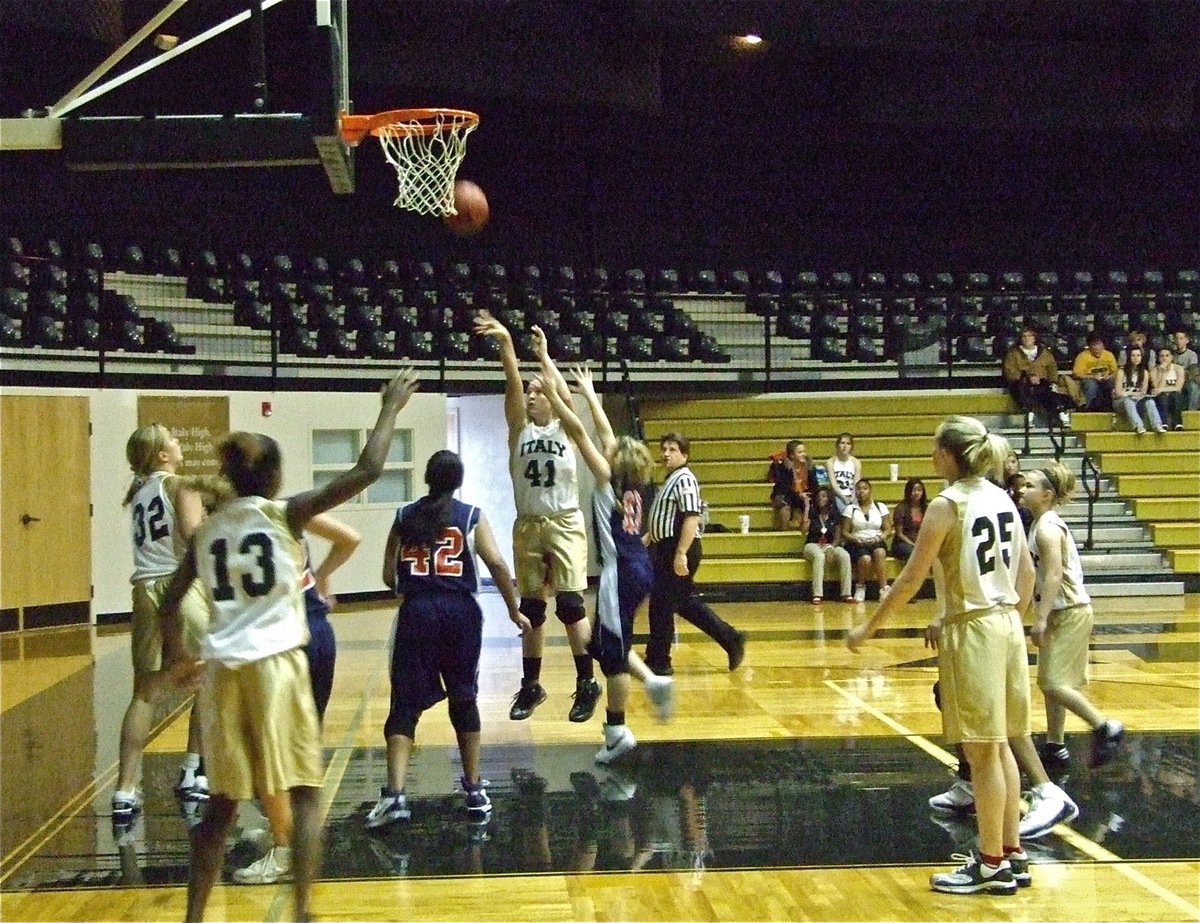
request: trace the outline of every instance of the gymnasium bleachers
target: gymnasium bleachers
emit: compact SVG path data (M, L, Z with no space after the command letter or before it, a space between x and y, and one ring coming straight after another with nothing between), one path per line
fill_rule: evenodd
M976 415L995 431L1006 434L1020 455L1024 446L1022 416L1006 393L995 391L905 393L901 395L853 394L644 402L641 408L647 440L653 446L664 432L679 431L692 440L691 464L709 508L699 585L714 598L798 598L808 596L809 566L802 556L803 538L797 531L774 532L766 471L771 453L779 451L789 438L803 438L813 463L831 457L837 433L848 431L855 435L854 453L873 484L873 497L891 507L901 499L905 479L920 476L933 496L941 488L931 460L931 436L938 423L949 413ZM1077 414L1085 429L1081 436L1067 434L1059 452L1047 433L1033 436L1021 462L1026 469L1057 455L1080 476L1086 468L1085 455L1099 467L1098 493L1091 505L1082 482L1063 513L1079 540L1087 580L1095 595L1176 595L1200 578L1200 452L1196 452L1200 414L1192 413L1185 430L1151 438L1086 429L1108 425L1110 414ZM750 534L738 531L741 516L750 517ZM899 464L899 481L888 480L891 463ZM899 563L889 558L890 573L898 573Z
M880 272L637 268L452 262L439 266L419 260L349 256L333 261L316 254L183 252L173 246L46 242L31 247L10 236L4 251L4 280L0 298L0 348L167 353L204 362L291 363L404 359L467 366L492 358L490 345L471 336L471 316L484 307L518 331L537 323L549 333L553 354L565 361L621 362L647 375L691 382L699 365L726 382L771 374L783 380L823 377L830 370L877 378L936 371L995 381L1000 362L1023 322L1035 325L1064 368L1082 347L1088 329L1100 329L1114 346L1135 322L1155 337L1178 326L1200 332L1200 270L1075 272ZM529 359L529 342L518 335L518 352Z

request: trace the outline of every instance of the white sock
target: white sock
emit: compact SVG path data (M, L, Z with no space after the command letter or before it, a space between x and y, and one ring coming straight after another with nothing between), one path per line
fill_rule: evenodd
M201 757L198 753L187 752L184 756L182 764L182 769L195 771L200 767Z
M124 791L114 790L113 794L113 798L131 801L136 799L136 791L133 790L129 791Z
M624 724L618 725L608 725L607 723L604 727L605 741L607 745L612 745L622 737L625 726Z

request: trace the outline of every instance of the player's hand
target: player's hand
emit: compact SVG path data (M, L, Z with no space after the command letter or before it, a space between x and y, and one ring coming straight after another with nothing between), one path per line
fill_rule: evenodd
M515 614L510 614L510 618L514 624L518 629L519 636L523 637L533 630L531 623L527 616L517 611Z
M548 345L547 338L543 330L538 325L533 325L530 329L530 334L534 353L540 362L548 358Z
M925 646L935 651L938 650L943 621L942 617L937 617L926 628L924 634L924 640Z
M475 316L474 331L477 335L492 336L502 339L511 339L511 334L504 325L486 310L482 310Z
M1031 628L1030 635L1034 645L1041 648L1047 627L1048 620L1044 617L1036 618Z
M595 394L594 384L590 370L586 366L580 365L572 366L571 372L574 379L574 383L570 389L574 392L586 396Z
M381 391L382 401L385 406L392 406L399 410L405 406L419 386L415 370L410 366L406 366L399 371L389 383L385 385Z
M846 642L848 649L852 652L857 653L864 643L870 638L873 633L869 629L869 622L856 626L848 631L846 637Z

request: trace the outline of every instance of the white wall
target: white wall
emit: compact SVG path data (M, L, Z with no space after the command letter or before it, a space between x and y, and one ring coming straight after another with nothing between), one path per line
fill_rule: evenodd
M137 425L138 396L164 395L229 396L230 429L261 432L279 441L284 461L284 495L310 488L311 430L359 426L370 428L377 416L380 398L375 393L163 391L120 389L4 388L5 394L40 394L89 397L92 431L91 450L92 550L93 616L129 612L132 562L128 512L120 505L131 477L123 455L127 438ZM484 509L511 570L511 529L515 517L502 395L454 397L419 390L399 416L396 426L414 430L413 496L424 494L424 463L435 450L456 446L464 460L465 478L460 498ZM347 504L333 512L363 535L358 553L332 577L334 593L358 593L384 590L380 574L386 537L395 511L391 505ZM579 460L581 504L590 525L593 478ZM319 560L326 550L323 541L311 538L313 555ZM273 414L263 418L260 405L271 401ZM584 424L591 423L583 406Z

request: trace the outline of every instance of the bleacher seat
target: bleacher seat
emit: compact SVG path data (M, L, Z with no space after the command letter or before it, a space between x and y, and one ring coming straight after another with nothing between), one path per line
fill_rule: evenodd
M794 292L807 293L811 293L817 291L820 287L820 279L817 273L812 271L802 271L797 273L794 277L792 285Z
M316 255L308 259L301 274L303 278L315 284L333 284L333 270L328 260L323 256ZM289 269L287 273L283 278L290 278L291 270Z
M447 265L445 273L446 288L450 291L463 291L471 288L473 284L473 275L471 265L464 261L455 261Z
M725 290L732 293L739 294L748 294L751 288L750 275L746 270L740 269L731 270L726 276L725 281Z
M784 292L784 282L782 272L772 269L756 273L753 279L754 292L778 296Z
M19 346L21 343L21 332L15 319L9 315L0 311L0 346Z
M832 291L848 292L854 289L854 280L853 276L850 272L842 271L838 271L832 273L826 277L825 284L825 288Z
M27 265L14 259L9 259L4 264L3 277L0 281L0 287L10 287L23 290L28 290L30 282L30 271Z
M992 279L989 273L983 272L976 271L968 272L963 278L963 287L964 291L973 292L987 292L992 290Z
M647 280L645 272L642 268L634 268L626 269L623 274L623 279L624 291L630 293L645 293L647 289Z
M500 291L506 289L508 285L508 273L506 267L499 263L488 263L480 267L477 276L478 283L484 291L491 292Z
M64 328L65 345L75 348L91 350L99 350L101 343L101 330L99 322L95 317L79 316L70 316Z
M554 291L566 293L574 293L576 286L576 275L573 267L568 265L558 265L553 268L550 275L550 285Z
M888 290L888 278L885 273L877 271L868 271L863 274L860 285L863 290L871 292L881 293Z
M230 258L227 268L227 279L231 281L236 280L252 280L257 279L257 268L254 260L251 255L240 250Z
M606 268L602 267L592 267L587 271L585 279L583 280L586 291L595 293L608 291L610 283L609 274Z
M719 292L719 287L717 274L714 270L708 269L699 269L692 274L691 281L692 288L698 293L703 294L713 294Z
M402 287L404 279L400 264L397 260L389 258L381 261L375 273L375 286L377 290L382 291Z
M211 277L219 275L220 271L220 265L216 255L212 250L204 249L196 253L192 267L191 273L198 276Z
M63 328L61 322L52 317L42 314L32 313L24 319L22 327L22 338L25 346L49 348L64 348Z

